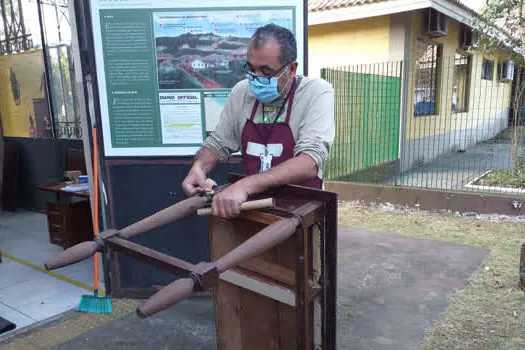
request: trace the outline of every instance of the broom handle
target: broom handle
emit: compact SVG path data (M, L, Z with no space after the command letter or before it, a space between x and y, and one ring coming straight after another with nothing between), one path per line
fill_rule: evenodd
M94 175L93 179L94 197L94 206L93 204L94 212L94 236L96 237L98 234L99 223L98 220L98 155L97 134L97 130L95 126L93 128L93 161ZM95 252L94 257L94 290L95 294L98 294L98 252Z

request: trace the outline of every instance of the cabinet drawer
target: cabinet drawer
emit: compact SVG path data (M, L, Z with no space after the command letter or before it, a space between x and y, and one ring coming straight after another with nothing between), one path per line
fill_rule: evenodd
M51 243L67 248L78 243L88 240L92 240L93 236L90 205L89 201L85 201L66 203L51 202L46 202L46 212L48 224L49 238Z

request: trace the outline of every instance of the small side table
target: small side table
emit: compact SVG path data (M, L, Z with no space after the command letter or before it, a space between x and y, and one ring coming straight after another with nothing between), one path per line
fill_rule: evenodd
M50 242L66 249L74 245L82 242L94 239L89 190L75 191L69 191L64 189L68 184L64 182L58 182L50 184L37 186L37 189L48 192L52 192L56 194L56 201L48 201L45 203L46 207L46 212ZM74 197L80 198L80 201L62 201L62 196L71 199Z

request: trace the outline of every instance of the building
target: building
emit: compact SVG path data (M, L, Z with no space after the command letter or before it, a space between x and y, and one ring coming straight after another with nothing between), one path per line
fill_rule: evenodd
M204 69L206 68L206 64L200 59L196 58L198 59L194 59L191 63L191 67L196 70Z
M506 52L501 51L489 53L478 50L475 32L472 27L479 19L478 14L457 0L309 0L309 31L308 35L309 75L326 77L340 93L335 96L359 94L340 82L341 76L336 79L325 75L344 72L346 80L351 79L351 74L368 79L371 75L375 81L389 79L388 87L392 91L386 100L391 112L387 114L389 119L379 119L369 113L369 117L376 118L374 133L364 137L367 141L369 150L384 155L371 162L359 162L355 169L391 162L397 162L401 171L426 163L451 150L464 150L477 143L495 136L507 127L512 94L513 64ZM352 111L359 102L352 102L350 106L336 113L345 113L352 118L363 117ZM374 95L373 90L368 97L381 102L383 107L374 107L375 112L384 115L385 99ZM389 128L389 146L381 146L378 142L385 142L385 128ZM361 143L354 147L366 147Z
M207 68L228 68L229 64L229 62L226 57L216 54L211 54L202 58L202 61L206 64Z

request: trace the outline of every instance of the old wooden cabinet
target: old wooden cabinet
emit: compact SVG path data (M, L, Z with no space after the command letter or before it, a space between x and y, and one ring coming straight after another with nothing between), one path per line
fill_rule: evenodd
M270 224L287 217L296 216L302 218L302 224L290 238L259 256L252 258L221 274L220 279L213 292L215 304L218 348L222 350L237 350L246 349L255 350L280 349L284 350L335 349L336 319L335 307L336 273L336 198L334 194L292 186L288 186L263 196L272 196L277 200L275 209L242 213L240 217L230 221L212 216L209 220L211 259L215 261Z
M337 196L333 193L289 185L277 188L252 199L271 198L276 200L272 209L245 211L238 218L227 220L215 217L208 217L210 252L209 260L215 264L228 259L223 257L234 249L238 252L246 246L243 242L256 235L261 238L261 231L279 233L274 230L262 230L292 216L299 224L288 238L256 255L243 258L217 275L201 275L213 296L215 304L218 350L273 349L285 350L336 349L337 231ZM105 241L111 261L116 261L121 254L174 273L183 280L195 273L200 274L199 266L162 253L122 238L114 237ZM112 269L111 275L118 281L119 269ZM229 182L239 181L239 175L230 175ZM179 232L180 240L185 239L184 232ZM144 317L144 312L138 312L139 316ZM168 307L178 307L168 303Z
M51 243L66 249L81 242L92 240L94 236L93 231L93 226L91 216L91 209L89 200L81 200L79 201L73 201L63 202L49 201L45 203L46 207L46 213L48 225L49 239Z

